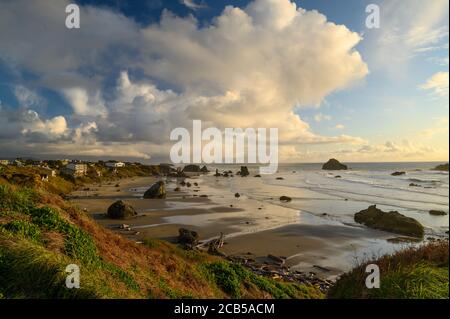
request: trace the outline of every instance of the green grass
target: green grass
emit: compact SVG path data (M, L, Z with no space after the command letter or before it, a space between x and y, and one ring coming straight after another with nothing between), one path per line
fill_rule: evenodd
M390 255L383 256L375 260L366 262L356 267L351 271L343 275L328 292L328 298L335 298L356 299L365 298L378 298L383 299L387 298L404 299L449 299L448 241L439 241L430 243L417 247L412 247ZM367 289L365 285L365 280L368 275L365 271L366 265L372 263L378 265L380 270L380 288Z
M72 262L62 256L48 251L41 246L28 241L21 240L16 242L3 242L0 246L0 286L3 294L9 298L92 298L97 297L96 290L92 287L86 285L81 287L81 289L67 289L65 285L65 277L66 279L65 267Z
M371 296L375 298L428 299L435 299L448 298L449 294L448 267L438 267L425 263L421 263L414 266L391 272L381 278L380 287L379 289L373 289Z
M41 242L42 238L41 237L41 231L39 227L27 221L19 220L14 220L0 227L12 233L29 239L36 242Z
M219 287L225 292L233 298L238 298L242 297L243 288L247 288L256 287L261 290L266 292L276 299L301 298L322 298L323 294L316 288L310 285L293 283L288 283L257 275L252 272L241 265L224 261L216 262L202 265L202 272Z
M38 193L34 190L29 188L21 188L15 189L7 185L0 185L0 216L5 215L12 212L20 212L27 213L35 204L38 201L39 197Z

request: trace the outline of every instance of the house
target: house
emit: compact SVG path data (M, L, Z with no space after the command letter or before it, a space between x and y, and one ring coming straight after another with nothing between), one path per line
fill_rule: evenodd
M40 177L41 181L48 182L49 176L48 174L40 174Z
M61 170L62 173L70 175L75 177L84 176L86 175L87 171L87 165L83 163L71 163L67 165Z
M124 167L125 165L125 163L121 162L107 162L104 164L108 167L113 168L117 168Z
M48 167L43 167L44 174L48 175L50 177L56 177L56 171Z
M0 164L3 165L7 166L8 164L9 166L9 160L0 160Z

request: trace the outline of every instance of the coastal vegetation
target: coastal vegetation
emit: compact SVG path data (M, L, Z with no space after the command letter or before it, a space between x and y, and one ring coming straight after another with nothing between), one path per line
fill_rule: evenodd
M393 254L394 255L387 255L368 261L362 263L351 271L341 276L339 280L330 289L327 296L329 298L349 298L353 299L366 298L423 299L445 299L449 298L449 244L447 239L430 242L430 243L416 247L411 247ZM376 264L380 270L380 288L376 289L370 289L366 288L365 281L367 276L366 267L369 264Z

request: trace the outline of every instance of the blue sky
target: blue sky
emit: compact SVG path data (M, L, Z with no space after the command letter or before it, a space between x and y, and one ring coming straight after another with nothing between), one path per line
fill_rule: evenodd
M59 157L63 156L110 157L124 156L128 158L148 160L164 159L170 146L167 129L179 125L187 125L184 119L200 118L215 126L278 125L282 130L281 161L316 162L334 156L347 161L448 161L448 1L388 1L350 0L346 1L308 0L301 1L273 0L238 1L148 0L127 2L115 0L78 0L81 10L81 30L69 31L59 25L65 18L64 1L38 0L26 9L26 0L1 4L0 40L7 45L0 49L0 88L1 114L0 145L7 156ZM380 6L380 29L368 29L365 24L367 14L364 9L372 2ZM252 38L260 37L265 43L240 40L239 34L246 28ZM244 110L238 119L236 110ZM18 21L27 21L19 26L14 25ZM330 27L322 19L335 24ZM300 8L305 9L306 14L299 13ZM11 138L19 136L13 144Z

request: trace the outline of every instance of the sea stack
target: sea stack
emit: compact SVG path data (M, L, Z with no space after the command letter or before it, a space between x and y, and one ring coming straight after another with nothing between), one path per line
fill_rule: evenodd
M347 166L341 163L337 160L333 158L326 162L328 163L323 164L322 169L325 170L347 170Z

